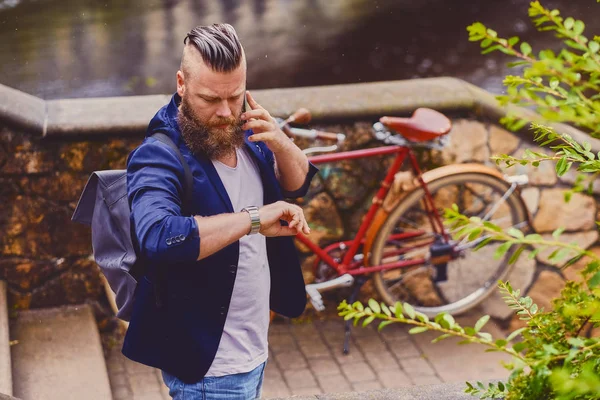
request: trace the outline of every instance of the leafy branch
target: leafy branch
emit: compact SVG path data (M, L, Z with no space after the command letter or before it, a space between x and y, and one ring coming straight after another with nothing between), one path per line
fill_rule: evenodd
M535 55L531 46L526 42L522 42L516 47L520 40L517 36L506 39L498 36L497 32L478 22L468 27L469 41L479 41L484 55L495 50L521 59L508 65L523 67L522 76L507 76L503 82L507 87L507 95L497 97L503 106L510 103L527 107L532 105L544 120L570 122L590 131L593 136L600 135L600 105L598 92L600 92L600 58L598 53L600 49L600 37L588 38L584 36L585 24L571 17L563 18L558 10L550 10L543 7L538 0L530 4L529 15L537 29L541 31L551 31L566 44L567 48L563 49L557 54L551 50L544 50ZM513 111L501 120L511 129L518 130L530 121L540 118Z

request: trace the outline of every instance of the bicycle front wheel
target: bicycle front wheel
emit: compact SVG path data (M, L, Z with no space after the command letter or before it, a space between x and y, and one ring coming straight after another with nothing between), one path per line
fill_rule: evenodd
M431 317L441 312L457 315L477 305L493 292L499 279L504 279L512 267L508 262L511 251L499 260L492 257L500 243L491 242L479 251L472 251L477 243L462 242L456 245L461 249L458 257L449 261L444 271L447 277L440 279L440 270L424 262L418 263L429 255L431 246L437 237L432 227L430 215L425 208L425 191L420 188L408 194L394 209L378 231L371 250L370 265L381 265L406 261L416 265L380 271L374 274L374 285L383 300L391 305L398 301L410 303L418 311ZM431 182L427 186L432 196L435 207L442 217L445 209L456 204L463 215L485 218L503 228L515 227L521 229L527 226L527 211L517 192L509 193L510 185L502 179L484 173L466 172L453 175L444 176Z

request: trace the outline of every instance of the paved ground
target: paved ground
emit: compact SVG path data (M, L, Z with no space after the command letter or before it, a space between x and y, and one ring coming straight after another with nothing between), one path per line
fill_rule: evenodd
M277 322L272 325L269 336L270 354L264 381L263 397L268 399L294 395L367 390L449 382L471 381L504 378L507 372L500 366L500 360L508 360L504 355L497 353L485 353L482 347L475 345L458 346L456 340L448 339L436 344L429 343L436 336L430 334L408 335L406 326L390 325L380 333L374 327L354 328L350 355L342 355L343 328L342 321L338 317L309 322ZM107 364L114 400L140 400L169 400L168 392L157 370L132 362L122 356L118 344L108 354ZM474 311L472 315L457 319L464 324L473 324L480 312ZM504 334L490 322L485 329L497 338Z

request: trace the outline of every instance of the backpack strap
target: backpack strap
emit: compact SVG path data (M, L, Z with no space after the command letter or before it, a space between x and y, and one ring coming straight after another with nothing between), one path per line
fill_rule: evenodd
M169 146L176 154L184 169L185 182L184 183L184 197L183 202L184 208L186 212L190 212L192 203L193 179L190 169L188 164L181 153L177 145L173 142L169 136L162 132L156 132L151 135L152 137Z

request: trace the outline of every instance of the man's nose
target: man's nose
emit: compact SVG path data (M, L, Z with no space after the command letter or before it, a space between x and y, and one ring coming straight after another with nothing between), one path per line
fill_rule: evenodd
M225 99L219 103L216 113L217 116L222 117L228 117L232 115L232 113L228 103Z

